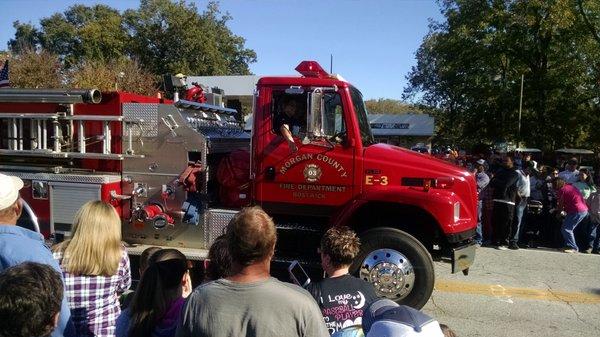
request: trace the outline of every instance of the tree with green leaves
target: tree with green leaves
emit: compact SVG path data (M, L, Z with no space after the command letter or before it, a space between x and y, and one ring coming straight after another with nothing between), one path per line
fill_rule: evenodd
M74 68L69 71L70 75L68 79L69 87L78 88L96 88L102 91L109 91L118 90L136 93L146 95L154 95L157 90L155 84L158 78L141 68L138 62L129 59L123 58L118 60L106 62L102 61L87 61L79 64Z
M417 113L421 113L421 110L417 106L403 102L403 101L391 99L380 98L378 99L365 100L365 105L369 113L377 113L396 114Z
M492 142L504 140L525 142L529 146L550 149L565 146L588 146L595 136L593 122L599 109L598 94L598 61L600 57L600 47L581 13L575 0L445 0L440 2L445 21L432 23L428 34L417 52L417 64L409 74L409 85L405 91L405 98L415 98L434 109L440 141L467 146L481 141ZM598 23L599 6L586 6L585 11L586 17ZM524 76L523 104L520 132L518 115L520 94L521 76ZM588 0L580 0L586 5Z
M8 45L10 51L15 54L19 54L26 53L31 51L35 51L41 44L41 35L37 28L31 24L27 23L23 23L16 21L12 24L16 31L14 39L9 40Z
M126 46L129 39L122 23L122 16L117 10L105 5L96 5L89 7L82 5L74 5L63 13L56 13L46 18L41 19L39 31L30 24L14 23L16 30L15 38L9 41L9 46L11 51L18 54L24 46L28 48L41 49L60 56L66 67L74 66L83 61L102 61L106 62L127 56Z
M221 15L216 2L209 2L204 12L200 13L194 4L183 1L174 2L167 0L142 0L139 10L127 10L124 15L126 28L130 32L132 45L131 54L137 56L142 64L155 74L180 73L199 75L241 75L250 73L248 65L256 60L255 52L244 47L245 40L241 37L234 35L225 24L232 18L227 14Z
M156 85L157 77L142 69L136 61L125 58L107 62L103 61L88 61L82 62L71 68L65 69L62 64L59 56L44 50L36 51L29 49L18 54L0 53L0 63L7 59L10 63L10 78L11 86L17 88L95 88L105 91L111 91L115 89L147 95L154 95L156 91Z
M236 75L249 74L249 64L256 61L256 52L245 47L245 39L232 33L227 24L231 19L231 15L221 13L217 2L209 2L202 13L193 3L181 0L142 0L138 9L131 9L122 13L106 5L74 5L62 13L56 13L40 20L39 28L29 23L14 22L15 37L9 41L9 49L15 56L26 50L43 51L58 55L66 70L81 69L82 65L97 64L105 65L122 62L124 59L133 60L144 70L156 75L171 74L182 72L190 75Z
M4 59L9 59L10 81L12 87L21 88L61 88L64 84L63 69L58 55L56 55L44 50L40 51L35 51L31 49L22 49L20 54L13 55L9 54L0 56L0 60L4 65Z

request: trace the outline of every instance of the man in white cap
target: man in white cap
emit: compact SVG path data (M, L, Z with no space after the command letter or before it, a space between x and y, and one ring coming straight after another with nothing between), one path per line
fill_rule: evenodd
M438 322L431 317L420 311L404 305L400 305L388 299L381 299L372 303L364 309L362 324L364 333L366 337L379 337L383 336L390 337L445 337Z
M0 272L10 267L26 262L35 262L49 265L62 275L62 272L56 260L54 260L50 251L44 242L43 235L32 231L15 225L22 213L23 206L19 196L20 189L23 188L23 181L19 178L2 174L0 174ZM65 297L63 297L59 319L56 327L51 336L70 336L74 335L70 321L69 323L70 311Z

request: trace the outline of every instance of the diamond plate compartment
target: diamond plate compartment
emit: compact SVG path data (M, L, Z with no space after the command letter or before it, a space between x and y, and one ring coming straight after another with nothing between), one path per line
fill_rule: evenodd
M158 133L158 110L159 104L149 103L123 103L123 117L128 121L143 120L139 127L132 127L132 133L134 137L157 137Z
M217 209L210 209L205 212L204 230L205 232L205 237L207 245L208 248L216 238L224 233L227 226L231 220L238 212L237 210Z

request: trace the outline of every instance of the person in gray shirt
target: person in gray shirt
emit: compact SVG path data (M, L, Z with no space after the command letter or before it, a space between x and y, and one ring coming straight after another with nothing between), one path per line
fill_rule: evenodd
M232 261L231 276L204 284L196 288L189 298L180 318L176 333L176 337L222 337L239 336L256 337L305 336L328 337L329 335L316 302L308 292L298 286L280 281L270 276L270 263L273 256L276 240L276 229L272 220L259 206L244 209L235 216L229 224L226 231L228 246Z

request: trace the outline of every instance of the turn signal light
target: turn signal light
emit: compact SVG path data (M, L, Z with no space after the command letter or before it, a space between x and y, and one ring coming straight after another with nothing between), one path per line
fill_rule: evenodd
M329 75L319 64L318 62L314 61L303 61L294 69L301 74L306 77L323 78L327 78Z
M432 184L432 180L430 179L424 179L423 183L423 187L425 192L429 191L429 188L430 190Z

